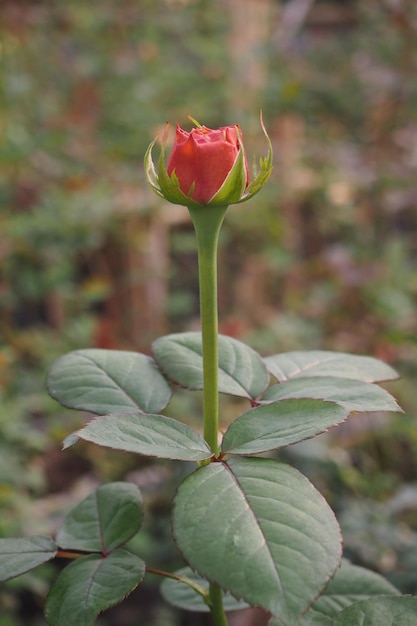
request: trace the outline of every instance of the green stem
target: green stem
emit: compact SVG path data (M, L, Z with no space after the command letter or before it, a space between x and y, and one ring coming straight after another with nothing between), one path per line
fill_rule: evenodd
M214 626L228 626L227 618L224 611L222 591L220 587L216 584L210 582L209 593L209 605L212 618L213 618Z
M199 273L200 299L200 312L202 336L203 366L204 385L203 394L204 437L214 453L217 457L220 453L218 442L219 417L218 382L218 321L217 298L217 252L219 233L228 206L214 207L198 206L189 208L197 238Z
M199 273L200 305L200 313L202 337L203 377L203 399L204 437L211 448L215 456L219 456L220 450L218 442L219 418L218 378L218 315L217 292L217 252L220 229L228 206L216 207L202 207L188 207L193 222L197 240ZM222 590L216 583L210 583L209 592L209 604L214 626L228 626L223 604Z
M181 576L168 572L147 566L146 571L150 573L175 580L179 582L187 585L191 588L203 598L204 602L207 602L209 598L208 592L201 586L196 583L185 576Z

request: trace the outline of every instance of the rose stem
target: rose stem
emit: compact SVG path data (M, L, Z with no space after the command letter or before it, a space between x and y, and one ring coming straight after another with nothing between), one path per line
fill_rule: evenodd
M200 314L202 335L203 377L203 397L204 437L216 457L220 452L218 442L219 414L218 385L218 322L217 299L217 248L220 229L228 206L214 207L202 205L189 208L197 239L199 274L200 304Z
M218 456L220 452L218 441L219 417L218 378L218 318L217 295L217 252L219 233L228 206L217 207L203 206L189 207L189 211L193 222L197 240L199 273L200 305L200 313L202 336L203 368L203 397L204 437L214 454ZM224 611L221 587L214 583L210 583L209 590L209 604L211 613L215 626L227 626L227 619Z

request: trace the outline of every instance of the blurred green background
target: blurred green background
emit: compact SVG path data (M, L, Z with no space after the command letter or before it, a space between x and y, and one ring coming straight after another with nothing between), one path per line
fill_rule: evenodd
M405 592L417 593L417 430L416 426L417 328L417 6L414 0L321 1L317 0L92 0L2 0L0 8L0 536L54 532L64 512L101 482L126 478L143 487L150 512L137 548L154 566L175 567L181 563L170 538L169 507L183 468L81 444L62 454L59 442L88 417L64 410L47 397L43 382L48 368L64 351L91 346L148 351L153 340L164 333L195 329L198 322L197 268L194 235L186 210L158 200L144 183L143 156L149 142L170 122L190 129L189 115L210 127L241 123L249 159L266 151L259 123L260 107L275 149L275 168L269 185L249 203L230 208L221 237L219 280L221 332L240 338L264 354L297 349L331 349L378 356L398 369L402 380L389 386L405 410L405 415L359 415L331 433L286 451L281 457L299 466L328 498L342 523L346 556L387 576ZM45 626L41 608L55 566L50 565L0 587L0 626ZM100 618L98 625L185 626L198 621L163 604L152 579L125 604ZM200 426L200 395L179 393L170 407L172 414ZM225 423L241 410L234 402L221 403Z

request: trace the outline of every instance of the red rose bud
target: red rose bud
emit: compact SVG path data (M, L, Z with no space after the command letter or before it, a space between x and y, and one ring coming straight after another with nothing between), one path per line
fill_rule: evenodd
M148 182L153 190L160 196L174 203L189 206L203 205L222 206L242 202L253 196L264 185L272 170L272 148L261 119L261 125L268 144L268 155L260 161L260 173L255 172L252 182L250 180L246 156L242 140L242 133L238 125L223 127L213 130L201 125L187 133L177 125L174 146L166 168L164 154L167 132L163 138L157 170L153 163L151 154L155 141L149 147L145 156L145 168Z
M203 126L192 129L190 133L183 130L177 124L176 131L175 144L167 166L167 171L170 176L174 172L178 180L179 186L182 192L199 204L209 204L221 188L236 162L241 151L243 155L243 161L240 165L239 178L240 198L249 181L249 176L246 157L241 139L241 132L238 126L223 127L216 130L212 130Z

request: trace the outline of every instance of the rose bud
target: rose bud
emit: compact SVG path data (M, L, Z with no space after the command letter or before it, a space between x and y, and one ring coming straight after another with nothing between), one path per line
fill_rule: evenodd
M249 182L249 176L246 157L243 145L241 141L241 132L238 126L221 127L217 130L212 130L203 126L192 129L190 133L183 130L177 124L176 131L175 144L167 166L167 171L170 176L175 172L181 191L199 204L209 204L215 197L231 172L235 164L239 165L238 170L238 180L234 181L238 188L238 200Z
M252 182L249 176L247 161L242 139L242 133L238 125L222 127L215 130L199 125L188 133L177 125L174 146L166 168L164 154L167 138L167 131L162 139L161 152L156 170L152 160L152 151L155 141L151 143L145 156L145 168L148 181L152 189L160 196L176 204L181 204L189 207L198 205L221 206L242 202L250 198L264 185L272 170L272 148L261 118L261 125L268 144L268 155L260 161L260 173L255 172Z

